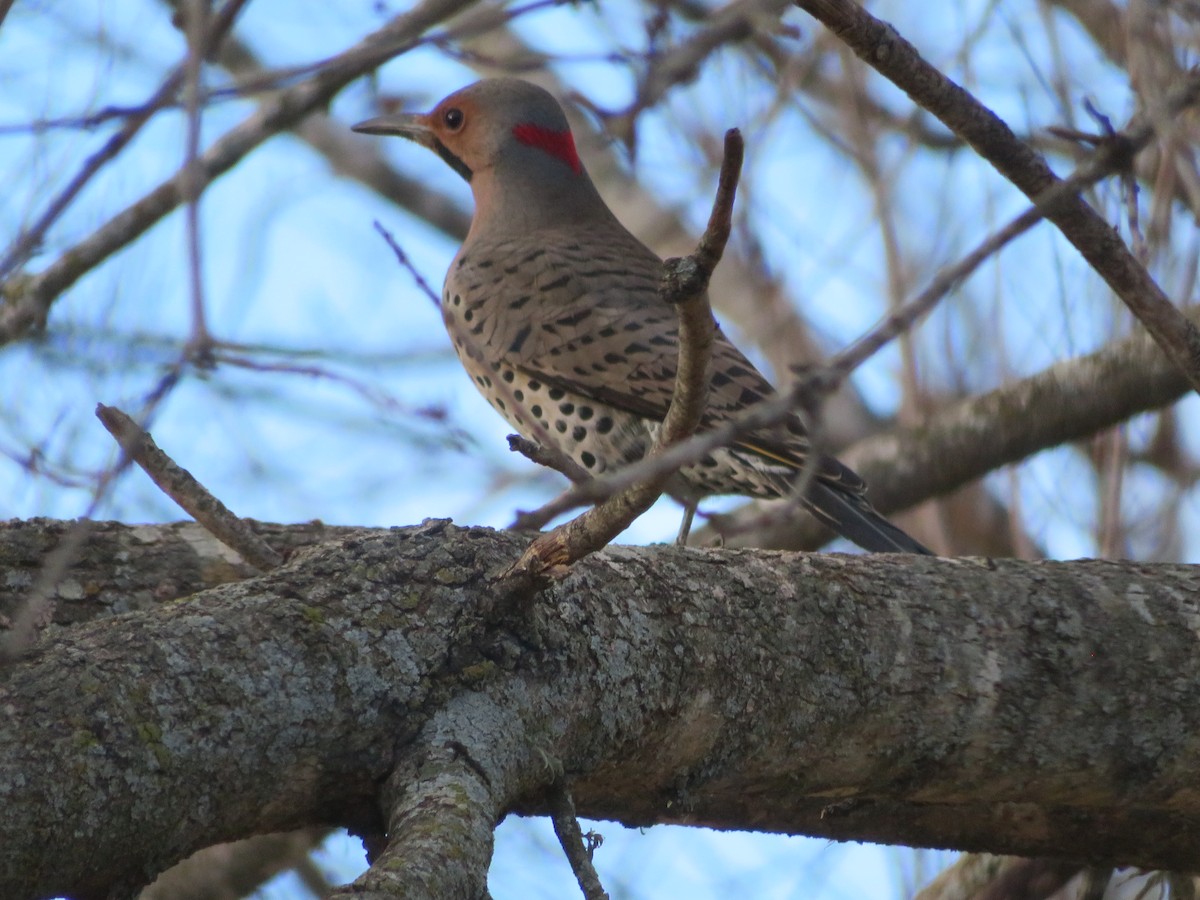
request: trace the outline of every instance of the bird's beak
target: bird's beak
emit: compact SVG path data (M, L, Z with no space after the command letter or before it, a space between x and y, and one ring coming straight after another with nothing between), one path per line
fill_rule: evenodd
M404 137L430 149L435 149L437 141L428 123L428 117L423 114L397 114L382 116L370 119L352 126L351 130L363 134Z

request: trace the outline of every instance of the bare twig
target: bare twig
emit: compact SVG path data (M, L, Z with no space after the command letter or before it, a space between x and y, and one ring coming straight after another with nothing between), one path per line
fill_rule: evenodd
M509 434L507 440L511 451L519 453L535 463L559 472L575 484L582 484L591 480L592 476L565 453L552 446L542 445L515 434ZM542 527L545 523L533 524L532 514L523 513L518 515L516 523L511 527L518 530ZM524 516L530 517L527 521Z
M573 800L564 785L556 785L550 789L549 800L553 827L583 894L586 900L609 900L592 863L592 852L585 843L578 821Z
M372 225L392 250L398 261L410 274L423 293L429 298L436 308L440 309L441 304L439 296L411 261L407 254L391 234L379 221L375 220Z
M147 473L159 488L224 544L237 551L248 562L263 570L275 568L283 562L282 557L251 530L247 523L235 515L188 472L177 465L156 445L150 435L118 408L97 404L96 415L121 446L125 453Z
M198 158L200 143L202 108L200 99L201 81L210 15L210 0L187 0L184 11L184 29L188 44L188 52L184 67L183 96L186 114L185 157L180 176L185 218L185 234L192 319L192 331L188 348L200 365L209 364L211 340L206 321L201 260L199 204L205 185L203 171Z
M694 254L682 259L667 260L658 295L675 306L679 316L679 352L672 403L647 456L652 460L686 439L697 429L707 402L712 345L715 337L715 325L707 297L707 285L727 242L731 228L732 209L745 148L739 132L733 128L725 134L725 154L709 224ZM656 501L676 468L668 468L612 496L570 522L534 540L518 562L505 573L504 579L539 582L552 573L562 573L577 560L604 547Z
M960 136L1016 186L1041 206L1043 198L1060 183L1046 163L985 106L931 65L889 25L871 16L862 6L849 0L797 0L797 4L824 24L857 54ZM1183 371L1194 389L1200 393L1200 331L1178 311L1110 225L1072 190L1044 210L1047 218L1054 223L1140 321L1171 360ZM1119 169L1130 165L1136 152L1154 136L1156 121L1166 121L1200 98L1200 71L1194 70L1163 99L1161 107L1134 124L1120 140L1104 143L1111 163Z

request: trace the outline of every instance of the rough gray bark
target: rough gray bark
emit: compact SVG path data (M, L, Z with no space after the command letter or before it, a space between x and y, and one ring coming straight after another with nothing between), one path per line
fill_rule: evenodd
M562 774L582 815L639 824L677 822L1177 869L1196 869L1200 828L1192 745L1200 727L1200 571L1194 567L1093 561L1057 563L613 547L578 564L567 578L537 598L497 596L491 577L518 558L526 538L432 521L415 528L362 533L302 551L273 573L212 588L186 599L54 630L6 674L0 689L0 897L124 896L200 846L323 822L392 838L354 896L478 896L484 889L493 823L505 814L546 812L546 789ZM137 557L91 557L81 584L139 566ZM148 534L153 528L106 525L102 534ZM21 545L36 551L26 523Z

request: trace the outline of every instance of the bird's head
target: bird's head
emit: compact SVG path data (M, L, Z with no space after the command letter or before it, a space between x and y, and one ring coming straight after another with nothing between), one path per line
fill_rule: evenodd
M585 177L565 114L553 96L538 86L512 77L479 81L444 98L430 113L389 115L374 118L353 126L354 132L405 137L433 150L469 183L482 173L500 169L500 177L524 181L526 177L548 181Z

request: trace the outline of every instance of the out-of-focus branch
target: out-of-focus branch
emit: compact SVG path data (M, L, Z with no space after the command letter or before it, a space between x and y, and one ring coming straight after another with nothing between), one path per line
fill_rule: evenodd
M348 83L416 45L426 31L466 5L470 0L427 0L396 18L349 50L334 58L303 82L268 97L250 117L224 135L197 158L199 175L208 183L225 173L265 140L293 126L316 109L323 108ZM178 173L121 212L37 274L20 280L20 290L0 310L0 345L23 335L33 324L44 321L54 300L77 280L117 250L127 245L180 205L184 198L183 173Z
M618 114L604 116L610 133L632 146L635 121L642 112L657 105L671 89L696 78L702 65L717 50L746 40L756 35L762 38L769 27L780 28L779 19L792 4L792 0L734 0L704 17L703 26L688 38L649 60L636 86L634 99L630 106Z
M329 834L329 828L308 828L296 832L261 835L238 842L216 845L200 851L165 872L138 895L138 900L238 900L253 893L276 874L294 869L316 897L325 896L330 887L319 871L315 871L309 860L309 855Z
M1008 900L1019 897L1023 900L1035 900L1049 897L1064 886L1081 868L1078 863L983 854L964 854L951 866L941 873L915 896L913 900L959 900L966 897L975 900Z
M173 71L149 100L127 116L120 130L107 141L101 149L87 159L83 166L31 227L21 232L0 261L0 282L26 262L30 255L42 242L47 231L98 171L121 152L137 134L143 125L173 99L183 84L187 67L186 62ZM229 0L205 31L197 55L206 56L218 48L247 0ZM7 327L4 316L0 313L0 339ZM44 321L44 314L33 323L25 322L24 327ZM0 24L7 8L0 5ZM189 60L194 55L189 50Z
M966 140L984 158L1030 198L1041 202L1049 189L1061 183L1041 157L1016 138L1003 121L929 63L890 26L874 18L859 5L848 0L797 0L797 4L823 23L863 59ZM1144 325L1170 359L1183 371L1194 389L1200 392L1200 330L1180 313L1129 250L1115 230L1073 191L1045 208L1045 216L1052 221ZM1122 141L1109 145L1110 164L1131 165L1134 151L1150 141L1160 118L1168 117L1195 103L1200 92L1200 72L1192 71L1153 114L1132 125Z
M1190 389L1183 375L1165 358L1151 338L1143 333L1110 345L1090 355L1060 362L1040 373L987 393L938 410L921 427L874 436L842 452L843 459L867 480L872 505L884 512L905 508L929 497L949 492L1005 465L1016 462L1041 450L1090 436L1138 414L1176 402ZM726 543L783 549L811 549L827 541L830 534L806 516L744 535L743 519L761 515L752 507L724 520L720 528L735 533ZM1192 310L1191 319L1200 323L1200 310Z
M200 365L208 365L211 340L208 328L204 301L199 212L200 200L206 185L198 159L200 144L202 105L200 96L203 62L208 43L210 0L190 0L185 4L183 29L189 43L182 86L183 103L186 116L185 159L180 175L184 213L190 302L192 317L189 348Z

